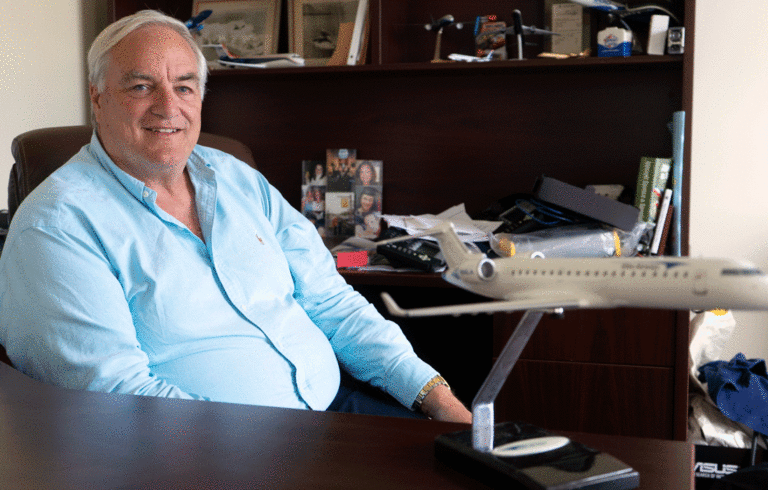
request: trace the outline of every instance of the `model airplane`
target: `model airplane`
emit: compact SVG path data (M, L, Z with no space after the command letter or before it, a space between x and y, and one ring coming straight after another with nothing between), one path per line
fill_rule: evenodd
M508 36L516 36L518 54L517 59L523 60L523 47L525 44L524 36L529 35L546 35L551 36L560 34L550 31L536 28L535 26L527 26L523 25L521 12L518 10L513 10L513 25L507 28L482 32L476 38L476 43L481 43L484 39L501 34Z
M425 29L436 32L435 52L434 52L433 61L440 61L441 44L443 29L452 25L459 29L463 29L463 23L459 22L457 23L452 15L448 14L436 20L434 20L429 24L425 24Z
M218 57L218 63L224 66L239 68L267 68L288 67L303 66L306 62L297 54L293 53L271 54L252 57L239 57L229 51L225 45L220 44L205 44L201 46L204 53L209 50L215 51L215 56Z
M463 29L463 22L456 22L455 19L452 15L448 14L436 20L434 20L430 23L424 26L426 30L428 30L440 32L446 27L453 25L458 29Z
M203 21L209 17L212 13L212 10L204 10L197 15L191 18L185 23L186 27L191 31L201 31L203 28Z
M675 21L679 23L679 19L669 10L658 5L646 5L629 8L622 4L609 0L570 0L571 2L600 11L615 15L621 18L644 14L652 13L657 11L667 15Z
M506 312L523 310L546 311L589 308L602 309L630 307L681 310L731 309L736 310L768 310L768 276L750 264L728 259L670 257L636 258L489 258L485 254L469 251L456 233L452 223L446 222L422 233L376 242L380 244L430 235L437 240L447 264L443 277L446 281L471 292L494 299L490 302L410 309L404 310L386 293L381 293L385 304L391 315L409 317Z
M494 53L495 52L491 51L485 56L481 57L453 53L448 56L448 59L453 61L472 62L487 62L492 60Z

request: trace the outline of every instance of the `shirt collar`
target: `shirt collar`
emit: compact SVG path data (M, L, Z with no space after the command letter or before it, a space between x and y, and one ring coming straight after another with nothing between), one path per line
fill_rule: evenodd
M117 166L104 149L94 129L88 149L101 165L117 179L126 190L138 200L144 202L154 204L156 197L156 192L150 188L142 181L132 176ZM197 145L187 163L187 169L193 178L193 183L198 175L204 178L210 176L212 172L197 153Z

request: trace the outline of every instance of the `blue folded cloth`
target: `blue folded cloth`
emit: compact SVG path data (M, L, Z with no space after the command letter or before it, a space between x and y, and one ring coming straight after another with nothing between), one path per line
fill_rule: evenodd
M764 435L768 434L768 374L764 359L753 359L747 360L743 354L739 353L730 361L714 361L699 367L698 380L707 383L707 388L710 396L722 413L730 419L740 423Z

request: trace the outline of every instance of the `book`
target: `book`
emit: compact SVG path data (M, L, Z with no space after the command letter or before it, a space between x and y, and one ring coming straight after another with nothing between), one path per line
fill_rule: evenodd
M668 188L664 192L663 198L660 206L653 237L650 248L650 253L653 255L659 255L663 254L663 250L661 246L667 235L669 230L671 213L670 213L673 190Z
M635 201L635 205L640 211L640 220L652 223L656 222L659 206L664 190L667 186L673 161L669 158L641 157L637 180Z
M505 22L495 20L497 16L483 16L476 19L475 32L475 56L482 58L494 52L493 59L507 59L506 46L506 37L503 31L508 27Z
M671 235L671 231L673 219L677 214L677 210L674 206L674 204L670 204L662 231L662 235L660 241L658 250L657 255L666 255L666 247L669 242L669 238Z

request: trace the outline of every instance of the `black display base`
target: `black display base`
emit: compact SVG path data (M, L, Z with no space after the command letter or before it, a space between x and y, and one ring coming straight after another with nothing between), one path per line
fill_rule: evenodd
M639 473L612 456L587 447L574 441L569 441L562 447L541 453L515 457L499 456L493 453L482 453L472 449L472 431L460 431L439 436L434 444L436 457L459 471L490 485L508 488L550 490L580 489L601 490L627 490L639 487ZM526 423L506 422L495 425L494 449L513 442L555 436L545 430Z

